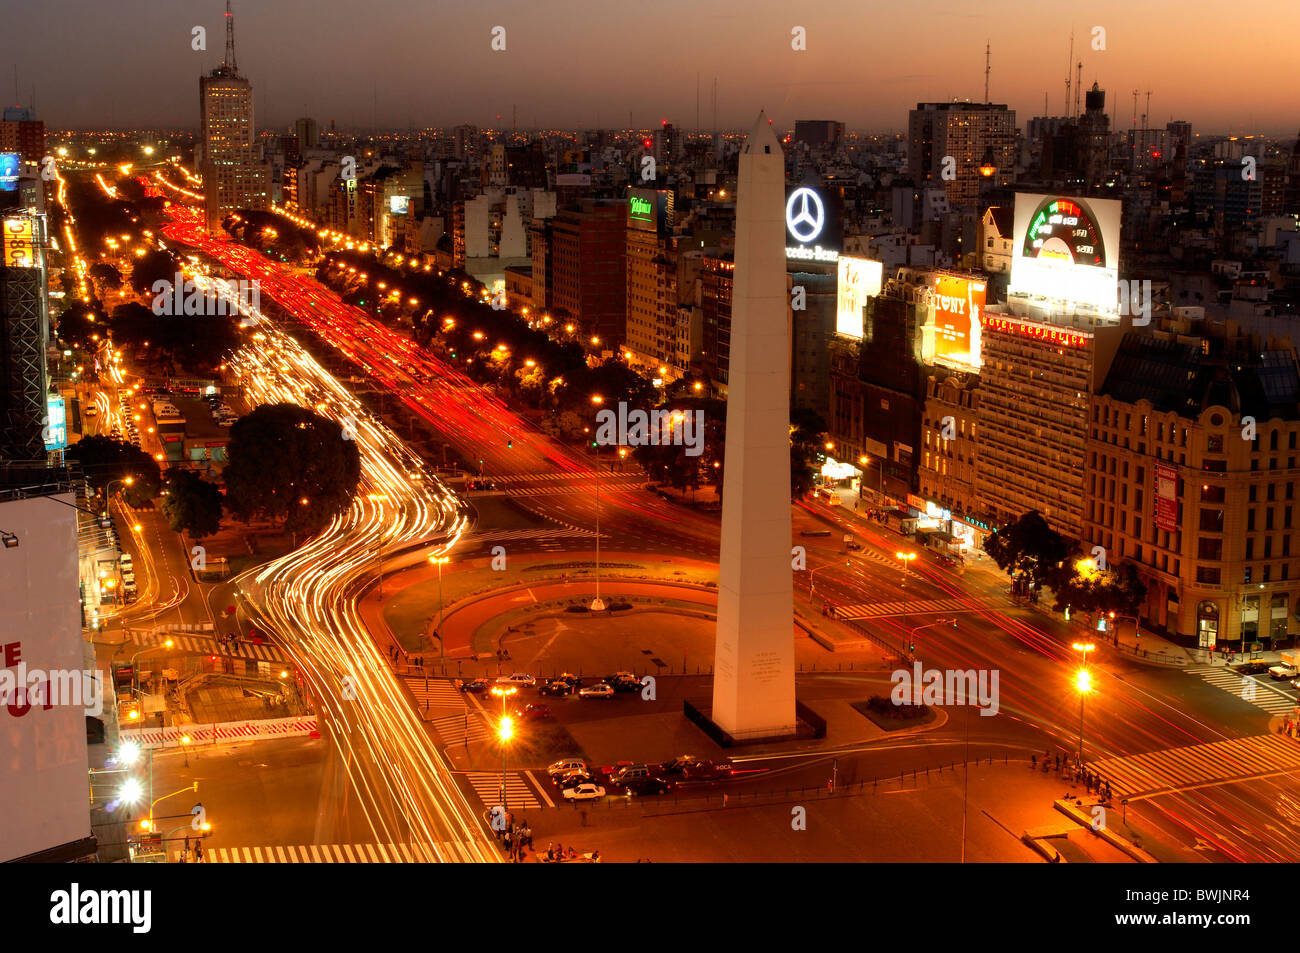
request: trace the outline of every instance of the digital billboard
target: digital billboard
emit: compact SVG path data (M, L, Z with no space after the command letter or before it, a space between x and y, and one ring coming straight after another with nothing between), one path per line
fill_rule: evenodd
M847 256L841 256L838 261L836 332L861 340L863 336L863 310L869 298L879 294L882 286L883 274L883 262Z
M627 221L628 227L640 231L654 231L662 235L670 232L674 224L674 194L671 190L637 189L630 190Z
M981 368L981 355L980 320L986 301L986 286L984 282L956 275L941 274L933 276L931 287L926 292L925 301L930 310L924 329L922 356L925 361L975 369Z
M1117 303L1120 245L1121 202L1113 199L1089 199L1017 192L1015 206L1011 273L1007 293L1062 302L1110 314L1117 311Z
M3 225L3 264L8 267L33 268L37 263L36 254L35 227L32 218L5 218Z
M842 241L842 209L838 196L832 192L801 185L788 191L785 209L786 243L786 258L790 260L831 263L838 260Z
M408 214L410 202L410 197L403 195L392 195L389 199L389 208L390 214L397 215L404 215Z
M65 402L63 398L51 396L47 401L47 407L48 421L44 429L44 438L46 451L65 449L67 445L67 436Z
M16 191L18 181L21 158L18 153L0 153L0 191Z

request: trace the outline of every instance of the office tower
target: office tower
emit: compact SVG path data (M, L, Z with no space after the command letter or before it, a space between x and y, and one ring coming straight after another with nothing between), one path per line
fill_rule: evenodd
M45 154L44 137L44 122L36 119L34 110L23 107L8 107L3 110L3 119L0 123L0 153L17 153L24 163L39 164Z
M300 156L306 149L315 149L319 147L318 125L315 119L307 117L296 120L295 127L298 149Z
M812 148L834 148L838 146L843 136L843 123L838 121L824 120L796 120L793 138L794 144L805 144Z
M200 167L203 179L205 216L208 233L213 236L222 235L222 219L241 208L259 209L267 207L269 174L257 157L252 84L238 72L234 46L233 18L227 1L227 34L225 58L222 65L200 79L201 135L203 160Z
M1015 182L1015 112L1005 105L962 102L946 103L920 103L909 114L908 168L915 186L931 183L944 188L951 206L977 204L984 182L1001 187ZM981 175L980 168L990 151L995 169L991 176Z

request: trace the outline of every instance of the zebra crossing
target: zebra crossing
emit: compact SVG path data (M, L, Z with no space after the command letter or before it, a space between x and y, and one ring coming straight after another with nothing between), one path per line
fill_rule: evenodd
M430 719L430 724L437 732L444 745L451 746L477 742L493 738L493 730L481 712L472 712L467 708L463 714L447 716Z
M427 677L407 674L399 677L414 697L419 709L464 709L467 704L465 694L458 689L453 680L439 677Z
M219 643L210 635L192 632L187 633L171 630L155 632L132 630L127 633L127 640L143 648L164 647L168 639L172 641L172 650L188 654L212 654L281 664L285 659L279 648L269 642L259 645L241 641L233 646Z
M908 615L917 615L938 613L971 611L970 606L963 600L951 598L938 600L915 600L874 603L864 603L849 605L835 604L836 616L840 618L855 619L864 619L895 615L901 615L905 610Z
M465 842L448 841L435 844L422 843L378 844L310 845L204 848L204 861L210 863L402 863L475 862L478 858L471 845ZM172 862L179 862L182 851L172 851Z
M545 798L545 806L551 807L555 806L554 802L539 784L531 772L509 772L506 776L506 806L513 812L523 809L539 809L543 807L543 802L539 797ZM501 804L501 772L466 772L466 778L486 807ZM532 781L531 786L525 779L525 775Z
M1253 676L1242 676L1226 666L1188 668L1183 671L1200 678L1212 685L1271 714L1278 715L1290 715L1300 703L1293 697L1270 686L1266 678Z
M1088 767L1112 784L1115 791L1126 797L1147 797L1195 787L1300 771L1300 743L1286 735L1270 734L1168 749L1092 762Z
M556 529L552 530L520 529L518 530L490 531L465 535L459 539L461 543L474 545L495 541L520 539L533 541L549 539L592 538L596 535L593 531L584 529Z

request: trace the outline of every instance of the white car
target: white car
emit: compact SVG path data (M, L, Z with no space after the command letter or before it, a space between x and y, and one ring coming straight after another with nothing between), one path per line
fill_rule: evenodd
M547 771L548 775L554 778L561 777L569 772L578 771L586 772L588 769L586 762L580 759L564 759L555 762L548 766Z
M514 673L510 675L499 677L496 681L496 685L512 685L517 687L528 686L533 686L537 680L532 676L525 673Z
M601 799L606 795L605 788L590 781L562 791L563 799L571 801L585 801Z
M611 685L605 683L601 683L589 687L580 689L579 696L585 698L611 698L616 693Z
M86 416L91 417L97 416L99 413L98 407L92 404L86 408L85 413Z

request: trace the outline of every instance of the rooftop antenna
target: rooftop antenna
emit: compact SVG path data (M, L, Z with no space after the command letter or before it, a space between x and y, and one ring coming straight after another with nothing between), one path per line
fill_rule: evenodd
M1074 62L1073 51L1074 34L1072 29L1070 37L1069 55L1067 61L1067 70L1065 82L1065 110L1068 118L1069 117L1071 101L1070 102L1071 74L1070 65Z
M697 70L696 107L696 125L695 129L697 136L700 131L700 75Z
M991 66L991 46L990 41L986 40L986 61L985 76L984 101L987 105L991 102L989 94L989 86Z
M235 51L233 16L231 9L230 0L227 0L225 16L226 20L226 37L225 60L224 65L229 68L231 72L238 73Z
M1081 115L1080 104L1080 99L1082 91L1082 68L1083 64L1080 60L1077 64L1077 70L1075 87L1074 92L1074 110L1073 114L1076 119Z

